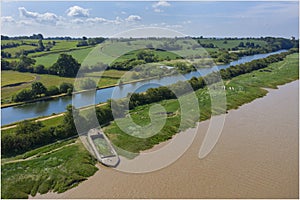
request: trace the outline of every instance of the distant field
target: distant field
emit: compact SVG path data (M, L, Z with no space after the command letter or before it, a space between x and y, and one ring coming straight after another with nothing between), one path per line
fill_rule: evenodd
M177 59L178 56L175 53L167 51L150 50L148 50L146 51L155 55L153 56L157 56L160 59L166 59L168 58L172 60ZM137 58L137 55L141 52L145 50L143 49L139 50L135 50L127 53L116 59L114 62L121 62L127 60L134 59L132 58Z
M52 54L51 54L39 57L34 58L36 61L36 65L42 64L43 65L47 68L54 64L57 60L59 56L62 53L54 53ZM83 62L83 61L87 56L93 48L92 46L91 48L82 49L78 50L75 50L70 52L66 52L66 54L69 54L73 56L79 63Z
M75 41L69 40L71 41L59 40L54 40L57 43L50 49L53 51L59 50L63 50L72 48L76 48L76 46L78 42L79 41ZM46 42L49 41L47 40L43 40ZM52 40L48 40L50 41L52 41Z
M75 79L71 78L61 77L53 75L49 75L29 73L24 73L13 71L2 71L1 76L2 82L1 80L2 85L3 83L10 84L20 82L25 82L24 80L30 80L34 79L37 81L41 82L47 87L54 85L58 86L62 83L64 82L73 83ZM31 88L31 82L17 86L4 88L1 89L1 102L4 103L8 103L11 99L11 97L19 91L26 88Z
M16 53L20 53L22 51L28 50L32 50L38 47L35 46L27 45L22 45L17 47L11 48L7 48L1 51L3 51L9 53L10 53L12 57L15 57L16 55Z
M14 71L1 71L1 87L8 85L15 84L23 82L29 82L34 80L35 78L35 76L33 74L29 73L22 73Z
M60 53L66 53L70 54L81 63L85 60L84 65L92 65L101 62L107 64L111 63L118 59L119 60L132 57L135 50L145 49L150 45L154 48L161 48L166 43L171 41L167 39L154 40L154 39L142 39L138 40L134 40L129 42L124 41L108 40L101 44L95 47L76 47L78 40L72 40L68 41L64 40L43 40L45 47L48 42L56 41L56 43L49 52L37 52L27 55L37 60L36 65L41 64L45 66L46 68L52 65L57 59ZM197 40L189 39L184 40L178 40L173 43L179 45L183 48L177 50L163 51L156 53L160 56L164 58L168 56L173 58L175 54L179 56L185 56L206 55L210 52L219 50L218 48L224 48L226 49L238 46L240 42L244 42L245 45L248 42L265 46L267 42L260 40L249 39L249 40L243 39L232 40L218 39L200 39L202 44L206 44L213 43L217 48L210 49L210 48L202 49L204 48L192 48L192 46L198 44ZM35 46L23 45L18 47L5 49L3 51L11 53L13 57L18 52L22 50L27 50L36 48ZM35 43L37 44L38 40L5 40L1 42L5 44L10 42L19 43L22 41L26 44ZM9 59L7 60L11 61L14 59Z
M230 40L222 39L215 40L209 39L200 39L200 42L203 44L207 44L211 43L218 47L218 48L222 48L226 49L236 47L242 42L245 44L248 42L252 43L253 42L255 46L257 44L263 47L266 46L267 43L264 41L260 40L248 39L250 40L244 39L243 40L241 39Z

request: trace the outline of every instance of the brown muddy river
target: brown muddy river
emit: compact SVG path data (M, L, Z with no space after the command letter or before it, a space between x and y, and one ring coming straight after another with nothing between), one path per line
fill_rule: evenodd
M299 80L279 87L279 90L272 90L264 97L242 106L237 110L232 110L227 114L224 128L221 136L213 151L203 159L198 159L199 148L203 140L209 121L199 123L198 132L192 145L178 160L171 165L158 171L141 174L130 174L99 166L100 170L93 176L76 187L62 194L49 193L45 195L37 195L36 198L298 198L299 181L298 166L298 140L299 92Z

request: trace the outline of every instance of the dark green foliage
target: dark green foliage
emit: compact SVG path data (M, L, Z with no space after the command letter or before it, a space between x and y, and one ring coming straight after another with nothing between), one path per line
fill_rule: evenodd
M1 59L1 70L11 70L9 62L3 59Z
M32 67L35 63L36 61L35 60L25 56L21 56L20 59L21 60L17 63L16 70L20 72L33 72L33 67Z
M60 91L58 87L56 86L50 86L47 90L46 95L49 96L56 95L60 94Z
M45 47L44 47L42 39L39 39L38 44L38 50L40 51L44 51Z
M10 156L11 155L19 154L42 145L44 145L54 141L53 134L53 130L51 129L43 129L43 125L39 122L36 122L24 121L19 124L18 125L15 131L15 134L7 134L3 135L1 139L2 155Z
M34 68L34 72L38 74L47 74L48 72L45 68L45 66L43 65L38 65Z
M20 122L16 128L15 131L16 134L28 134L36 132L40 130L43 126L41 122L34 122L26 120L21 122Z
M73 89L73 85L70 83L64 83L66 82L62 83L59 87L60 92L63 93L67 93L69 88L70 90L71 88L71 92Z
M19 154L28 151L46 144L52 143L58 140L68 138L77 135L77 130L75 126L74 120L83 124L87 124L84 118L78 115L78 111L70 105L67 107L67 111L64 115L61 125L54 127L44 127L41 122L25 121L19 123L14 132L14 134L8 134L2 135L1 140L1 150L2 155L6 156L10 156ZM82 127L83 129L86 127Z
M47 88L40 82L34 82L33 84L32 82L31 89L32 93L35 97L37 95L41 96L41 95L46 93L47 92Z
M11 53L6 52L2 51L1 52L1 58L11 58Z
M49 70L50 72L63 77L75 77L80 67L80 65L71 55L65 54L60 54L59 58L58 59L55 64L52 65Z
M82 40L81 42L80 40L76 46L79 47L84 46L88 46L88 42L86 40Z
M12 97L12 101L16 102L20 102L25 101L32 100L34 95L33 94L31 90L32 89L24 89L22 90Z
M96 115L100 125L104 125L108 123L114 119L112 113L111 109L109 105L104 105L106 106L97 107L96 110Z

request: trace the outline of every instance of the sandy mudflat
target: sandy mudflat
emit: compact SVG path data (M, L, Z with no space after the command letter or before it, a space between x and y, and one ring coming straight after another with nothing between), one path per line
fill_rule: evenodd
M298 161L298 113L298 88L299 80L280 87L276 90L270 90L267 96L242 106L237 110L232 110L227 114L224 128L221 136L217 144L211 153L203 159L198 159L198 152L208 126L209 121L199 123L198 132L192 146L185 152L183 156L170 166L154 172L143 174L133 174L121 172L100 166L100 170L93 176L76 187L62 194L49 193L45 195L37 195L36 198L298 198Z

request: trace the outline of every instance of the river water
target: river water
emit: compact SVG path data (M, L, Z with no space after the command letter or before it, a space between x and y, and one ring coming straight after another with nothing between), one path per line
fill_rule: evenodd
M74 107L81 107L89 105L93 103L98 103L105 102L110 98L116 99L126 97L128 93L139 92L143 92L150 88L169 85L177 82L187 80L195 76L196 77L207 75L207 74L221 69L225 69L233 65L236 65L252 61L253 60L264 58L270 55L277 54L287 50L281 50L275 52L264 54L260 54L249 56L245 56L236 61L230 62L229 64L223 65L215 66L211 68L204 68L187 74L170 76L159 79L156 79L129 84L121 86L117 86L109 88L97 90L96 94L84 93L73 95L73 102L76 102ZM27 119L50 115L56 113L64 112L67 105L72 103L72 97L68 96L50 100L40 101L33 103L12 107L1 108L1 124L4 125ZM94 96L96 98L90 98ZM114 96L112 97L112 93Z

